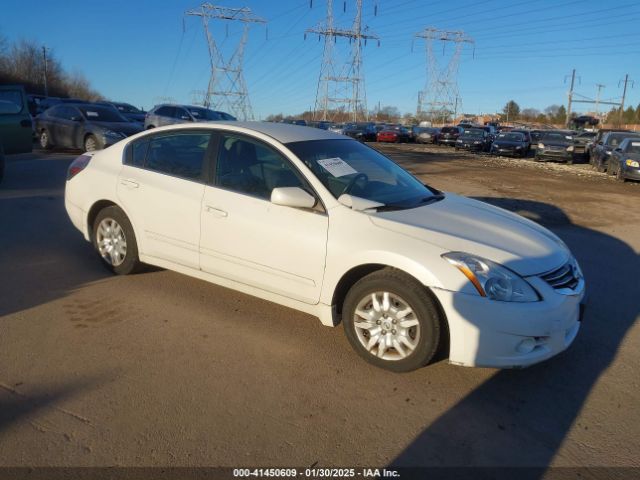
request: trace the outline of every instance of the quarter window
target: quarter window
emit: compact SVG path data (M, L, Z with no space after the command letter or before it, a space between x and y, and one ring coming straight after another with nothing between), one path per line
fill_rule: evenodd
M0 92L0 114L16 114L21 112L23 108L23 98L21 92L17 90L4 90Z
M237 136L223 135L221 138L216 168L215 185L227 189L265 199L270 199L272 190L279 187L296 187L305 188L295 169L283 155L261 143Z

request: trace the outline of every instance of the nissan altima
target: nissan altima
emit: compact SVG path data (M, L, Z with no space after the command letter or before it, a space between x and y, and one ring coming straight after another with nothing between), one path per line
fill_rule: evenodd
M492 367L523 367L545 360L568 348L580 329L585 283L579 264L561 239L536 223L496 207L427 186L379 152L351 138L323 130L278 123L222 122L157 128L132 136L102 151L81 155L69 166L65 192L65 204L70 220L93 245L105 267L120 275L136 272L143 263L170 269L315 315L328 327L342 323L349 342L360 356L377 366L398 372L409 371L430 363L440 346L446 348L451 364Z

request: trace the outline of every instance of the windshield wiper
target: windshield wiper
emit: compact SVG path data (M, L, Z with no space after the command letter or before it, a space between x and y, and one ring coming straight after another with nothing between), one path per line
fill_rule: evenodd
M393 211L400 210L417 208L431 203L434 203L443 199L444 199L444 194L435 194L429 197L424 197L418 201L418 203L411 205L406 205L388 204L376 207L376 212Z

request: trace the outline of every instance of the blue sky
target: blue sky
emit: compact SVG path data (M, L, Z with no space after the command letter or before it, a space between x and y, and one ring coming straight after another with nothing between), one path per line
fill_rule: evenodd
M425 44L412 40L415 33L427 26L463 31L475 40L475 50L466 47L460 63L458 81L464 112L475 113L499 111L510 98L516 100L522 108L533 107L541 110L552 104L566 104L567 81L573 67L577 69L576 93L595 98L597 83L604 84L601 100L619 99L623 92L619 83L627 72L637 84L627 92L627 103L636 106L640 101L640 1L562 0L459 0L452 2L425 0L364 0L363 18L370 31L379 35L382 44L368 43L363 56L369 109L377 104L397 106L401 112L415 112L418 94L426 82ZM207 46L201 23L194 17L184 17L184 11L199 6L198 0L3 0L0 18L0 33L10 40L33 39L50 46L66 68L83 72L97 90L107 97L149 108L166 96L183 103L191 103L192 91L206 89L209 73ZM248 7L268 21L267 26L253 25L245 53L245 77L256 119L272 113L298 114L314 104L323 46L313 34L304 39L304 31L325 19L326 1L296 0L265 1L253 0L219 0L218 5ZM226 55L241 33L236 26L218 23L212 23L212 32ZM354 16L355 0L348 0L345 14L343 0L334 1L336 25L348 28ZM590 109L588 105L575 105L578 112ZM438 56L445 61L450 50L446 50ZM344 39L340 48L347 49Z

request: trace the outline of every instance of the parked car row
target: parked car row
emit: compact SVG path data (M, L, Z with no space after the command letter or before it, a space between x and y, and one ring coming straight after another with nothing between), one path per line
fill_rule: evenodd
M150 112L145 112L127 103L103 101L97 102L87 102L75 99L54 99L47 97L38 100L39 107L51 105L36 115L33 130L42 148L49 149L56 147L83 149L88 152L105 148L121 140L144 130L166 125L194 122L204 122L224 120L236 120L233 116L225 112L211 110L200 106L165 104L157 105Z
M594 138L592 143L589 146L589 162L596 171L602 172L606 172L610 175L614 175L618 180L623 181L630 179L640 180L640 132L633 132L625 130L601 130Z

